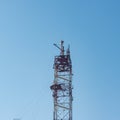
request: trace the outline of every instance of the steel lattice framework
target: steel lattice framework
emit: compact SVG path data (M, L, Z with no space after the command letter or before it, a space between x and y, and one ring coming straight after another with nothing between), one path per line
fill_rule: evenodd
M64 52L64 48L63 43L65 42L61 41L61 47L60 47L55 44L54 45L58 48L59 48L61 52L60 55L56 56L55 55L54 62L54 79L53 83L50 87L53 92L54 105L53 120L72 120L72 103L73 99L72 94L72 65L70 55L70 51L68 46L68 48L65 54Z

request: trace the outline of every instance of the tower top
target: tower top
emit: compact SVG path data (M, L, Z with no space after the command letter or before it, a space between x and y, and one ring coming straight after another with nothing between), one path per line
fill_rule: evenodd
M64 44L63 46L64 42L65 41L61 40L60 47L56 44L52 44L60 50L60 55L64 55L65 50L64 49ZM70 46L69 44L67 51L66 49L66 54L69 55L70 55Z

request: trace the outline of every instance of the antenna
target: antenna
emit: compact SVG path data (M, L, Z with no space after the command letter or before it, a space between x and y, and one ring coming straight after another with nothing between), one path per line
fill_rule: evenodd
M64 41L62 39L61 42L61 47L60 47L56 44L52 44L60 50L60 54L63 55L64 55L64 46L63 45Z

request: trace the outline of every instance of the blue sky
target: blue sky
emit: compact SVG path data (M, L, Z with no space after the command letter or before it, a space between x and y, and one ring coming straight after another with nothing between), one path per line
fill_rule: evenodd
M0 120L12 120L15 118L21 118L21 120L53 120L53 104L52 93L49 88L53 81L54 76L53 67L54 56L59 54L59 52L53 45L54 42L59 44L61 39L65 41L65 48L69 43L71 47L71 55L73 66L73 87L74 85L73 95L74 99L73 104L73 120L120 120L120 49L120 0L74 0L25 0L1 0L0 3Z

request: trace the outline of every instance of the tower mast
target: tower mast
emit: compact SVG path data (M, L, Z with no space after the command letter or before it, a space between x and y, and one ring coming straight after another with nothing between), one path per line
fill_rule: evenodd
M61 41L61 43L60 48L58 45L54 44L60 51L60 55L55 56L54 61L54 68L53 66L54 72L54 79L53 83L50 87L53 92L54 108L53 116L53 120L72 120L72 103L73 99L72 94L72 65L70 55L70 48L68 47L65 54L63 43L64 45L64 41Z

